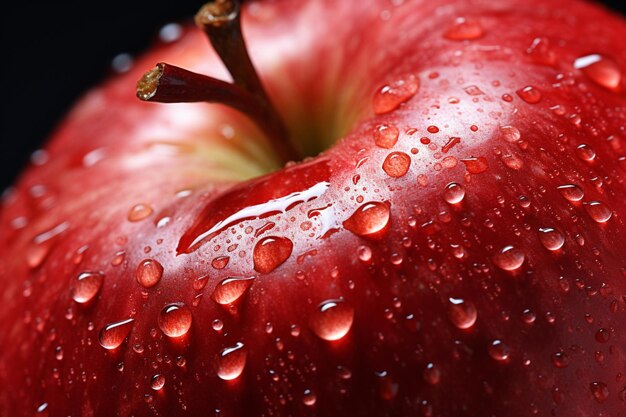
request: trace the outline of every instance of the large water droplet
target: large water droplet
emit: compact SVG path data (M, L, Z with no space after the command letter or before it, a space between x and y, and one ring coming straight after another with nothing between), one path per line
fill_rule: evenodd
M488 169L488 163L486 157L471 157L460 160L465 164L467 171L471 174L478 174L484 172Z
M234 346L223 349L220 353L217 360L217 374L222 380L229 381L238 378L242 373L245 367L247 357L247 353L244 344L238 341Z
M163 308L159 314L157 322L160 329L166 336L174 338L183 336L188 333L192 323L192 314L190 309L183 303L172 303Z
M526 102L530 104L535 104L540 102L542 98L542 94L536 87L532 86L527 86L523 88L516 91L516 94Z
M155 286L160 280L162 276L163 272L163 267L160 263L155 260L151 259L146 259L141 262L138 266L135 272L135 277L138 283L145 288L149 288Z
M388 204L384 202L368 202L359 207L347 220L343 222L343 226L348 230L362 237L379 237L386 231L390 218L390 209Z
M388 149L392 148L397 142L399 135L399 131L395 126L388 124L381 124L376 127L374 133L375 142L377 146Z
M477 310L473 303L464 300L459 298L449 298L448 312L448 317L454 326L460 329L467 329L473 326L477 319Z
M415 76L410 74L398 78L381 87L375 94L373 98L373 107L374 113L378 115L388 113L396 109L403 103L407 101L416 94L420 85L419 79Z
M583 143L576 148L576 155L577 155L579 159L589 162L594 160L596 156L596 152L595 151L590 145L586 144Z
M132 207L129 212L127 217L129 221L134 222L140 221L150 216L153 211L152 207L146 204L140 203Z
M448 39L458 41L478 39L484 35L484 31L479 22L461 17L457 17L454 22L444 33L444 37Z
M101 289L105 275L101 272L82 272L77 276L71 291L71 295L74 300L79 303L87 303L93 299Z
M513 271L521 267L525 259L525 255L523 251L512 246L505 246L500 252L493 256L493 261L495 265L504 270L509 271Z
M156 391L160 390L164 387L165 383L165 377L161 374L155 374L151 379L151 388Z
M304 391L302 400L304 404L310 407L314 406L316 402L316 396L314 392L313 392L309 389L305 389Z
M508 142L512 143L516 143L520 140L521 136L521 133L518 128L517 128L513 126L501 126L500 129L503 139L504 139Z
M598 201L592 201L584 203L584 207L591 218L598 223L606 223L612 216L612 211L605 203Z
M315 333L321 338L328 341L335 341L344 337L349 331L352 325L354 317L354 309L343 300L339 299L327 300L321 303L311 318L310 323L311 327Z
M128 319L108 324L103 328L101 330L99 334L99 342L101 346L108 350L116 349L122 344L130 332L131 331L134 319L130 318Z
M255 246L253 252L254 269L261 273L269 273L276 269L280 265L288 259L292 252L293 248L293 243L290 239L283 237L269 236L261 239Z
M220 256L215 258L214 258L211 263L212 267L216 269L222 269L227 266L228 262L229 264L230 257L226 256Z
M590 389L593 396L597 402L601 403L607 400L609 395L609 390L606 384L602 382L592 382L590 385Z
M240 299L245 292L249 289L256 277L230 277L221 281L215 288L212 295L213 300L221 305L228 305L233 303Z
M444 193L444 200L450 204L456 204L461 202L464 198L465 194L465 190L463 186L457 183L453 182L448 184L445 188Z
M382 167L385 172L390 176L396 178L404 176L407 172L410 166L411 162L410 156L403 152L392 152L387 156L383 162Z
M509 358L510 354L510 348L506 345L500 340L495 340L491 342L488 348L488 352L491 357L495 360L500 361L505 361Z
M547 228L539 228L539 239L543 246L547 249L553 251L559 250L563 245L565 241L563 234L559 231L553 228L545 227Z
M574 67L580 70L595 83L600 86L613 91L619 90L622 76L620 68L618 64L610 58L597 54L591 54L579 58L574 61Z
M558 186L557 188L563 197L572 202L576 202L581 200L584 196L584 191L578 186L574 184L564 184L566 185Z

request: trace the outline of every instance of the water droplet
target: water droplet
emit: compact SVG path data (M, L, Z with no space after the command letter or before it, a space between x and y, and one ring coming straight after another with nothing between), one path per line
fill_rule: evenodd
M606 223L612 216L612 211L605 203L598 201L592 201L584 203L584 207L591 218L598 223Z
M249 289L256 277L230 277L221 281L215 288L213 292L212 297L219 305L228 305L233 303L240 299L245 292Z
M441 378L441 372L438 366L432 363L428 363L423 371L423 375L424 381L431 385L435 385L439 383Z
M596 332L595 339L600 343L605 343L609 341L611 336L610 331L606 329L602 328L601 328Z
M405 75L407 76L400 77L381 87L375 94L373 98L373 107L374 113L379 115L388 113L394 110L414 96L418 91L420 84L419 79L413 75Z
M467 19L463 17L457 17L454 22L444 33L444 37L450 40L460 41L478 39L484 35L484 30L478 21Z
M565 241L563 234L559 231L552 228L547 227L545 228L539 228L539 239L543 246L547 249L553 251L559 250L563 245Z
M517 128L513 126L501 126L500 131L504 140L511 143L516 143L520 140L521 136L521 133L518 128Z
M125 53L120 53L113 58L111 64L113 71L119 74L128 72L133 68L134 62L132 55Z
M564 368L568 366L570 361L568 355L561 351L554 353L551 358L554 365L558 368Z
M223 349L220 353L217 360L217 374L222 380L229 381L238 378L242 373L245 367L247 357L247 353L244 344L238 341L234 346Z
M130 318L128 319L108 324L103 328L101 330L99 334L99 342L101 346L108 350L116 349L122 344L130 332L131 331L134 319Z
M427 131L432 134L435 134L439 132L439 128L437 126L431 125L427 127Z
M365 262L363 263L368 263L371 261L372 257L372 253L371 249L367 246L362 245L358 247L357 251L357 255L360 261Z
M226 256L221 256L213 259L211 263L212 267L216 269L222 269L228 265L230 257Z
M359 236L376 238L381 236L386 231L390 218L390 209L388 204L383 202L368 202L359 207L347 220L343 222L343 227Z
M524 323L529 325L534 323L536 320L536 313L529 309L524 309L521 315L521 319Z
M486 158L482 157L469 157L471 158L461 159L461 161L465 164L467 171L471 174L478 174L484 172L488 169L488 163Z
M447 313L448 313L448 317L454 326L460 329L467 329L473 326L477 319L477 310L473 303L465 301L464 299L456 298L448 298L449 303Z
M310 407L315 405L316 401L316 395L309 389L305 389L303 395L303 399L302 399L304 404Z
M290 239L283 237L269 236L261 239L255 246L253 252L254 269L261 273L270 273L287 260L291 254L293 249L293 243Z
M597 402L602 403L608 399L609 394L609 390L606 384L602 382L592 382L590 385L590 389L593 396Z
M334 300L327 300L321 303L313 315L310 322L311 327L316 334L321 338L328 341L335 341L344 337L349 331L352 325L354 317L354 309L344 301L339 298Z
M212 323L212 327L214 330L219 332L220 331L223 329L224 325L222 321L218 319L214 319Z
M446 143L442 146L441 150L444 154L445 153L449 152L453 147L461 142L461 138L459 137L450 137Z
M410 156L403 152L392 152L387 156L383 162L382 167L385 172L390 176L396 178L404 176L407 172L410 166L411 162Z
M182 35L183 30L181 25L176 23L168 23L161 27L158 35L160 40L165 43L170 43L174 42L179 39Z
M614 91L619 90L622 76L620 68L618 64L610 58L597 54L592 54L578 58L574 62L574 67L580 70L589 78L598 85L607 89Z
M554 66L557 61L557 56L555 52L551 47L550 42L547 38L535 38L530 46L527 50L528 55L533 59L533 61L539 64L547 66Z
M397 142L399 135L399 131L395 126L387 124L381 124L376 127L374 133L375 142L377 146L388 149L392 148Z
M523 251L512 246L506 246L498 253L493 257L493 261L496 266L503 270L509 271L513 271L521 267L525 259L525 255Z
M188 333L192 323L192 314L190 309L183 303L172 303L163 308L159 314L157 322L160 329L167 336L173 338L180 337Z
M535 87L531 86L527 86L523 88L516 91L516 94L526 102L530 104L535 104L540 102L542 98L542 93Z
M164 376L160 374L156 374L151 378L151 382L150 384L152 389L156 391L160 390L164 387L165 383L165 378Z
M594 160L596 156L596 153L594 149L589 145L585 144L580 144L576 149L576 153L579 158L581 160L589 162Z
M137 204L131 208L127 216L128 220L132 222L137 222L142 220L150 216L153 212L152 207L146 204L141 203Z
M138 266L135 272L135 277L138 283L145 288L149 288L155 286L160 280L162 276L163 272L163 267L160 263L155 260L151 259L144 259Z
M101 272L82 272L77 276L71 291L71 295L74 301L82 304L87 303L93 299L101 289L105 275Z
M444 193L444 200L450 204L456 204L461 202L464 198L465 194L465 190L463 186L457 183L453 182L448 184L445 188Z
M567 185L558 186L557 188L563 197L572 202L576 202L581 200L584 196L583 190L578 186L574 184L565 184Z
M510 350L508 346L504 344L501 340L495 340L491 342L488 348L488 352L491 357L495 360L500 361L505 361L509 358L510 354Z

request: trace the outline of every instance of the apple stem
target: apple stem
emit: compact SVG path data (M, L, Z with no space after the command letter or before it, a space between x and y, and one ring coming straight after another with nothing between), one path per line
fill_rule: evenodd
M137 82L137 97L144 101L164 103L180 103L201 102L218 103L228 106L245 114L253 120L274 141L275 149L284 162L292 160L298 156L294 149L276 141L285 131L282 126L277 124L272 121L268 108L260 104L257 96L237 85L200 74L166 63L158 63L155 68L145 73L143 77Z

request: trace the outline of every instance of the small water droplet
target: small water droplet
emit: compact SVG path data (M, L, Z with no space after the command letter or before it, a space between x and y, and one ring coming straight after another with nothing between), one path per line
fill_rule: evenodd
M212 326L213 330L218 331L218 332L222 330L224 326L223 322L221 320L217 319L215 319L214 321L213 319Z
M128 53L120 53L113 58L111 64L112 70L119 74L125 73L131 70L134 64L133 56Z
M563 246L565 239L562 233L554 228L547 227L545 228L539 228L539 239L543 246L547 249L553 251L559 250Z
M609 58L598 54L592 54L577 58L574 62L574 67L580 70L589 78L598 85L612 91L618 91L620 87L622 75L619 65L616 62Z
M598 223L606 223L612 216L612 211L605 203L598 201L592 201L584 203L584 206L587 212L592 219Z
M388 204L384 202L369 202L360 206L347 220L343 222L343 227L359 236L376 238L381 236L387 229L390 219L390 209Z
M159 283L163 273L163 267L158 261L151 259L144 259L138 266L135 272L135 277L138 283L145 288L149 288L154 286Z
M247 353L244 344L238 341L234 346L223 349L220 353L217 360L217 376L223 380L228 381L238 378L242 373L245 367L247 357Z
M464 198L465 194L465 190L463 186L457 183L453 182L448 184L445 188L444 193L444 200L450 204L457 204L461 202Z
M397 78L381 87L375 94L373 100L373 109L375 114L379 115L388 113L396 109L403 103L407 101L415 95L419 89L420 83L418 78L413 75L408 75Z
M390 149L397 143L399 135L399 130L395 126L388 124L381 124L376 127L374 132L374 136L376 145L382 148Z
M172 338L181 337L189 332L192 322L192 314L190 309L183 303L172 303L163 308L159 314L157 322L160 329L167 336Z
M283 237L269 236L261 239L255 246L253 252L254 269L261 273L270 273L287 260L291 254L293 249L293 243L290 239Z
M596 332L595 337L596 341L600 343L605 343L609 341L611 336L610 331L606 329L602 328L601 328Z
M461 159L461 161L465 164L467 171L471 174L478 174L484 172L488 169L488 163L486 157L469 157L471 158Z
M213 292L212 297L214 301L221 305L228 305L233 303L240 299L243 295L250 287L254 281L256 277L229 277L218 283Z
M584 192L578 185L572 184L567 184L556 187L563 197L572 202L576 202L581 200L584 196Z
M559 351L560 352L553 353L551 358L554 365L558 368L564 368L568 366L570 362L569 357L565 352Z
M368 263L371 261L372 257L372 253L371 249L367 246L362 245L358 247L357 251L357 255L360 261L365 262L363 263Z
M407 173L411 163L411 159L410 156L403 152L392 152L387 156L383 162L382 167L383 169L389 176L397 178L403 176Z
M457 17L454 22L444 33L444 37L450 40L461 41L478 39L484 35L484 30L478 21L467 19L463 17Z
M493 261L496 266L503 270L509 271L513 271L521 267L525 259L525 255L523 251L512 246L506 246L498 253L493 257Z
M151 382L150 384L152 389L156 391L160 390L164 387L165 383L165 377L161 374L156 374L151 378Z
M328 341L335 341L344 337L350 331L354 317L354 309L343 300L338 299L324 301L320 304L314 313L310 321L311 327L317 336Z
M141 203L137 204L130 209L127 217L129 221L133 222L137 222L142 220L150 216L153 212L152 207L146 204Z
M502 138L511 143L516 143L520 140L521 136L521 133L518 128L517 128L513 126L501 126L500 129L501 135L502 133Z
M505 361L509 358L510 354L510 348L501 341L496 339L497 340L492 341L488 348L488 352L491 357L495 360L500 361Z
M536 87L532 86L527 86L523 88L516 91L516 94L526 102L530 104L535 104L540 102L542 98L542 94Z
M460 298L449 298L448 312L448 317L454 326L460 329L467 329L473 326L477 319L477 310L473 303L464 300Z
M102 328L99 334L99 342L101 346L108 350L116 349L122 344L130 332L134 321L134 319L130 318L128 319L108 324Z
M159 31L159 38L162 42L167 43L171 43L177 41L182 35L183 30L181 25L176 23L168 23L161 27Z
M606 384L602 382L592 382L590 385L590 389L593 396L598 403L602 403L608 399L609 394L609 390Z
M554 66L557 61L557 56L555 52L552 48L548 39L543 37L539 37L534 39L531 45L527 50L528 55L537 63L542 65L549 66Z
M428 363L423 371L423 375L424 381L431 385L435 385L439 383L441 378L441 372L438 366L432 363Z
M438 127L434 125L431 125L427 127L427 131L432 134L435 134L439 132L439 128Z
M101 289L105 275L101 272L82 272L77 276L71 291L71 295L74 301L82 304L87 303L93 299Z
M314 406L316 402L316 395L309 389L305 389L303 395L303 399L302 399L304 404L310 407Z

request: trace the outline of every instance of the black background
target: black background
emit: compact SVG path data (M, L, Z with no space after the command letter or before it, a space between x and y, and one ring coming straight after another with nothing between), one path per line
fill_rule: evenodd
M90 87L103 79L110 72L112 58L121 53L136 54L146 48L156 36L159 27L169 22L189 19L202 4L202 0L147 1L141 0L110 0L105 2L75 1L23 1L3 5L1 10L2 28L0 63L2 74L0 85L1 96L0 173L0 191L11 184L27 162L30 153L37 149L76 99ZM626 15L626 0L604 0L605 4Z

